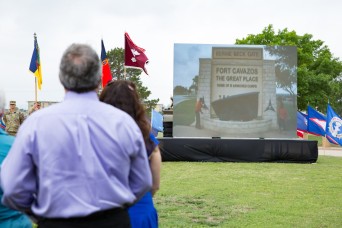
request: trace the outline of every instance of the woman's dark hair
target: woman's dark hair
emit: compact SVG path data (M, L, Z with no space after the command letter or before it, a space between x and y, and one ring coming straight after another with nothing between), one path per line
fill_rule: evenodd
M130 115L136 122L140 129L143 135L145 143L147 147L150 143L149 135L151 127L149 122L146 117L145 108L141 102L134 83L130 81L126 80L116 80L108 83L105 87L101 93L99 97L100 101L104 102L124 111Z

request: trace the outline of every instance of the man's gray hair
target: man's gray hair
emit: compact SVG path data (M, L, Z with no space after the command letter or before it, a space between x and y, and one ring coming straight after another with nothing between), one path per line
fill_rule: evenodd
M102 72L101 67L101 63L99 58L97 54L89 45L79 44L73 44L67 48L63 55L61 60L60 67L59 77L61 82L65 89L79 93L86 92L96 89L100 84Z

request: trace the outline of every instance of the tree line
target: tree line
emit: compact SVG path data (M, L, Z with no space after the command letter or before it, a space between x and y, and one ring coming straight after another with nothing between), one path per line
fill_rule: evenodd
M307 110L307 106L317 107L318 110L325 113L328 102L338 114L342 115L342 63L338 58L334 57L327 45L321 40L314 40L311 34L298 35L295 31L290 31L286 28L282 30L274 31L273 25L268 25L261 33L256 35L250 34L246 38L236 39L236 44L253 45L267 45L266 49L272 54L279 57L278 61L286 64L276 64L277 83L277 87L281 88L294 96L296 95L292 85L297 82L297 105L299 110ZM287 55L285 55L282 46L292 46L297 48L297 59L286 59ZM285 74L290 75L289 77L281 77Z

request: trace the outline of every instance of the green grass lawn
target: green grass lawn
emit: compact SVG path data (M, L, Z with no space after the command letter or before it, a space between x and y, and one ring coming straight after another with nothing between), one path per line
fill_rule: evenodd
M270 227L342 227L342 158L338 157L320 156L316 164L268 163L234 163L164 162L161 177L161 188L155 197L155 204L158 210L160 227Z
M322 146L322 136L317 136L309 134L308 135L308 140L312 140L317 141L317 143L319 147Z

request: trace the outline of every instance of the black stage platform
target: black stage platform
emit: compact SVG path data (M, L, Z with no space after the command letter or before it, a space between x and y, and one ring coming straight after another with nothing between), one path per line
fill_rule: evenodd
M211 139L207 138L160 138L160 148L163 161L194 161L217 162L281 162L304 163L313 163L317 161L318 155L318 150L317 141L288 139L225 139L215 138Z

